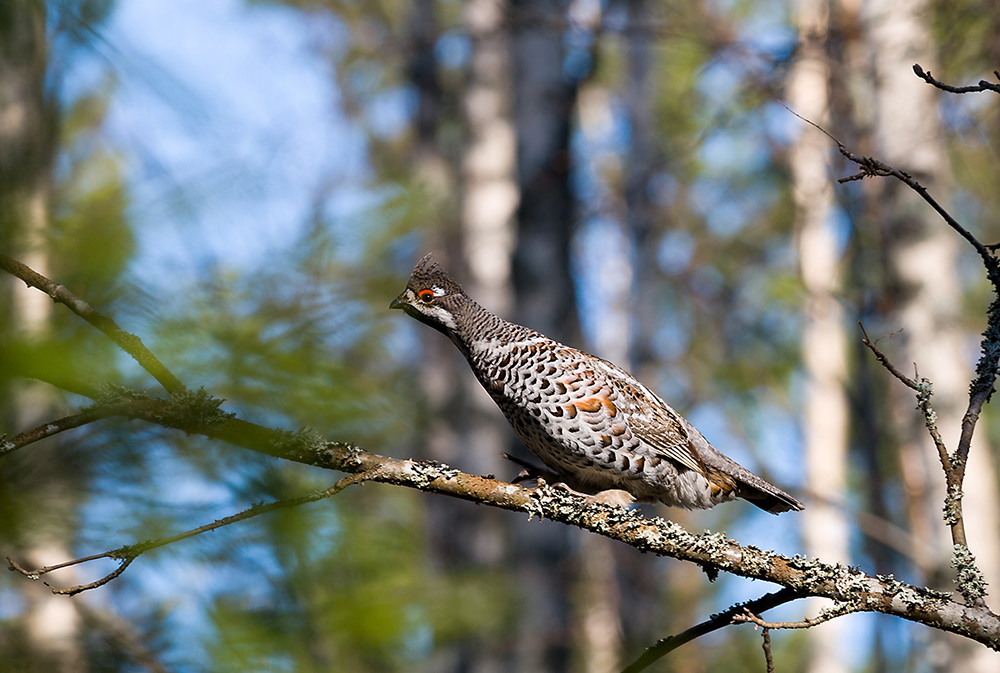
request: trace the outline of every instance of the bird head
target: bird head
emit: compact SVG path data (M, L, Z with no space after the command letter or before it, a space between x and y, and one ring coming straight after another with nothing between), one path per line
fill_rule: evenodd
M468 298L462 288L443 270L436 264L431 262L429 253L419 261L411 274L405 290L391 302L390 308L401 309L414 318L448 335L452 334L458 329L457 316L462 305L467 302Z

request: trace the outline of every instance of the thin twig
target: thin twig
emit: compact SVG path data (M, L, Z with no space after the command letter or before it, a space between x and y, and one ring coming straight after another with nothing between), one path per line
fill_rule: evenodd
M953 464L936 423L937 416L935 411L930 404L930 399L933 393L932 384L928 379L921 377L915 372L916 378L912 379L906 376L893 366L886 356L877 347L870 339L862 322L859 319L858 323L863 333L862 343L870 349L876 358L891 374L917 393L918 407L924 416L926 428L934 443L946 476L953 472Z
M23 281L30 287L34 287L47 294L55 301L64 304L72 311L104 333L133 358L171 394L183 392L187 389L143 344L139 337L124 330L113 321L92 308L89 304L75 295L63 286L34 271L29 267L5 255L0 254L0 268Z
M26 446L64 431L83 426L92 422L114 416L121 415L122 411L119 407L112 405L96 405L73 415L47 422L17 435L6 441L0 441L0 457Z
M988 269L996 265L996 260L987 248L966 229L959 223L929 194L927 190L908 174L871 157L855 155L844 145L838 141L838 149L843 156L860 167L861 171L855 175L839 179L840 183L861 179L865 177L894 177L908 185L912 189L932 207L948 224L974 247L983 259Z
M774 673L774 664L771 650L770 629L766 627L762 627L762 647L765 656L766 668L767 673Z
M752 623L760 627L770 629L804 629L813 627L839 617L859 611L857 607L848 603L842 603L823 611L816 617L794 622L766 622L757 614L747 608L743 609L742 613L734 615L732 621L736 623Z
M983 334L980 357L977 363L976 374L970 386L969 405L963 418L959 442L954 454L949 455L936 426L936 414L929 404L931 385L927 379L913 381L894 370L883 356L879 359L896 377L917 391L918 405L925 418L925 424L934 442L945 473L947 488L945 507L945 519L951 530L955 553L954 562L959 571L957 575L959 589L968 605L984 606L985 583L968 550L961 503L966 466L975 429L983 406L991 397L1000 364L1000 262L989 247L984 245L947 212L912 176L871 157L858 156L849 151L842 143L837 142L841 154L861 168L859 173L839 180L845 182L870 177L894 177L910 187L936 211L950 227L969 242L979 254L985 267L987 277L993 287L995 298L987 310L987 327ZM937 82L916 65L914 69L917 75L932 83ZM866 345L879 357L877 349L866 341Z
M338 493L348 486L362 482L373 475L372 470L346 476L327 489L297 497L254 506L240 512L179 534L133 545L129 545L101 553L35 569L25 569L7 556L10 569L35 580L48 573L64 568L104 558L121 560L121 564L111 573L93 582L64 589L57 589L46 583L51 588L53 593L72 596L104 585L121 575L133 561L145 552L238 522L283 508L294 507L326 498Z
M670 652L690 641L734 623L734 618L740 614L743 609L752 609L755 613L760 613L780 605L804 597L801 593L785 588L749 602L734 606L721 613L714 615L709 619L680 633L660 640L649 648L621 673L637 673L645 669Z
M1000 85L981 80L977 85L958 87L952 86L939 81L932 77L930 71L924 71L919 64L914 64L913 69L914 73L929 84L949 93L960 94L988 91L992 91L996 93L1000 93ZM994 71L995 76L1000 80L1000 72Z
M859 319L858 324L863 333L862 343L870 349L876 358L891 374L913 390L920 390L917 382L904 375L889 362L888 358L877 348L876 344L878 340L872 343L863 324Z

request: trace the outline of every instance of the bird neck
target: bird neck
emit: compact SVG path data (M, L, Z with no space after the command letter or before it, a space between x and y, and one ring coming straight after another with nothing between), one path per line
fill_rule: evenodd
M532 330L505 320L489 311L469 298L455 317L456 327L449 335L466 357L472 359L477 358L487 344L502 344L527 338L533 334Z

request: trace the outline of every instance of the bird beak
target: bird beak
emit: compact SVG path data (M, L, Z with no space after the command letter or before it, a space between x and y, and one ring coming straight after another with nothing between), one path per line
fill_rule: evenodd
M405 292L394 299L390 304L389 309L404 309L408 304L405 300Z

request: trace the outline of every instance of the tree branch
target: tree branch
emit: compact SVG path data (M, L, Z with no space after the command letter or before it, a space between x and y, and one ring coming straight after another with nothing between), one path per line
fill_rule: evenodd
M645 517L637 511L587 501L542 481L532 490L486 477L469 475L441 463L394 459L370 453L349 444L327 441L311 431L285 432L250 424L220 410L221 401L202 391L189 391L177 381L168 399L155 399L123 389L109 389L98 397L101 404L119 404L120 415L220 440L269 455L354 475L324 492L254 508L179 535L29 572L11 562L11 568L34 578L60 567L98 558L119 558L123 565L100 581L56 592L73 594L115 579L141 552L274 509L319 499L351 483L364 480L392 484L445 495L575 526L622 542L640 550L696 563L704 568L772 582L804 596L822 596L850 606L852 610L886 613L968 637L996 650L1000 649L1000 618L983 605L962 605L939 592L899 582L888 576L871 576L857 569L801 557L788 557L740 544L719 534L692 535L676 524L657 517ZM111 336L120 338L120 329L102 316L98 320L88 307L58 285L29 275L30 269L14 262L14 270L47 287L50 295L58 298ZM14 261L3 257L5 270ZM159 362L142 346L153 362Z
M23 447L67 430L73 429L106 418L121 415L121 409L114 406L95 405L76 414L44 423L30 430L25 431L7 440L0 436L0 457Z
M929 84L949 93L961 94L988 91L992 91L996 93L1000 93L1000 85L992 83L982 79L977 85L959 87L951 86L934 79L929 71L924 71L919 64L914 64L913 69L914 73ZM1000 80L1000 72L994 71L995 76Z
M25 282L27 286L36 288L50 296L54 301L64 304L72 311L105 334L130 355L171 394L185 392L185 387L143 344L139 337L125 331L112 320L104 316L63 286L36 272L27 266L5 255L0 254L0 268Z
M309 431L294 433L272 430L230 417L218 418L205 425L182 427L175 400L123 400L129 416L217 439L288 460L354 474L365 473L364 480L396 485L448 496L576 526L635 547L640 550L696 563L711 569L775 583L804 595L821 596L852 605L858 611L881 612L966 636L997 650L1000 646L1000 618L985 607L963 605L950 599L949 595L896 581L890 577L869 575L858 569L800 557L788 557L738 544L721 534L692 535L676 524L657 517L648 518L636 511L594 503L588 505L579 497L541 482L537 488L529 489L488 477L471 475L439 463L388 458L364 451L350 444L330 442Z
M735 623L735 617L741 614L744 609L750 610L755 613L760 613L780 605L804 597L797 592L786 588L751 601L733 606L721 613L713 615L707 620L678 634L663 638L650 647L630 665L623 669L622 673L639 673L673 650L697 638Z
M64 589L58 589L46 583L51 589L53 593L72 596L104 585L121 575L133 561L145 552L238 522L280 509L299 506L335 495L350 485L362 482L371 476L366 472L359 472L343 478L327 489L297 497L254 506L240 512L179 534L133 545L128 545L101 553L31 570L24 568L7 556L9 569L20 573L33 580L38 580L41 576L57 570L104 558L120 560L121 564L109 574L93 582Z
M858 612L851 604L838 604L831 608L822 611L817 617L809 618L796 622L766 622L748 606L743 608L742 612L733 616L733 623L752 623L765 629L804 629L813 627L841 616Z
M895 177L919 194L945 221L948 225L972 245L980 255L995 296L987 311L987 326L981 344L981 354L976 367L976 375L970 385L970 399L962 424L959 442L954 454L949 454L936 428L936 415L929 403L932 390L930 381L922 379L918 382L911 381L894 370L872 344L866 343L895 376L917 391L918 405L925 417L925 423L938 451L946 479L947 493L944 505L945 520L951 530L954 549L953 564L957 570L956 581L967 603L982 607L987 586L967 545L962 508L963 486L968 457L976 426L983 406L991 397L1000 364L1000 262L994 254L995 246L986 246L960 224L930 195L928 191L908 174L871 157L857 156L824 130L823 132L836 142L841 154L861 168L859 173L840 179L840 183L871 177ZM937 83L917 65L913 68L916 74L932 84ZM821 129L817 124L807 122Z
M774 673L774 664L771 649L771 645L769 629L766 627L762 627L762 647L765 657L766 673Z

